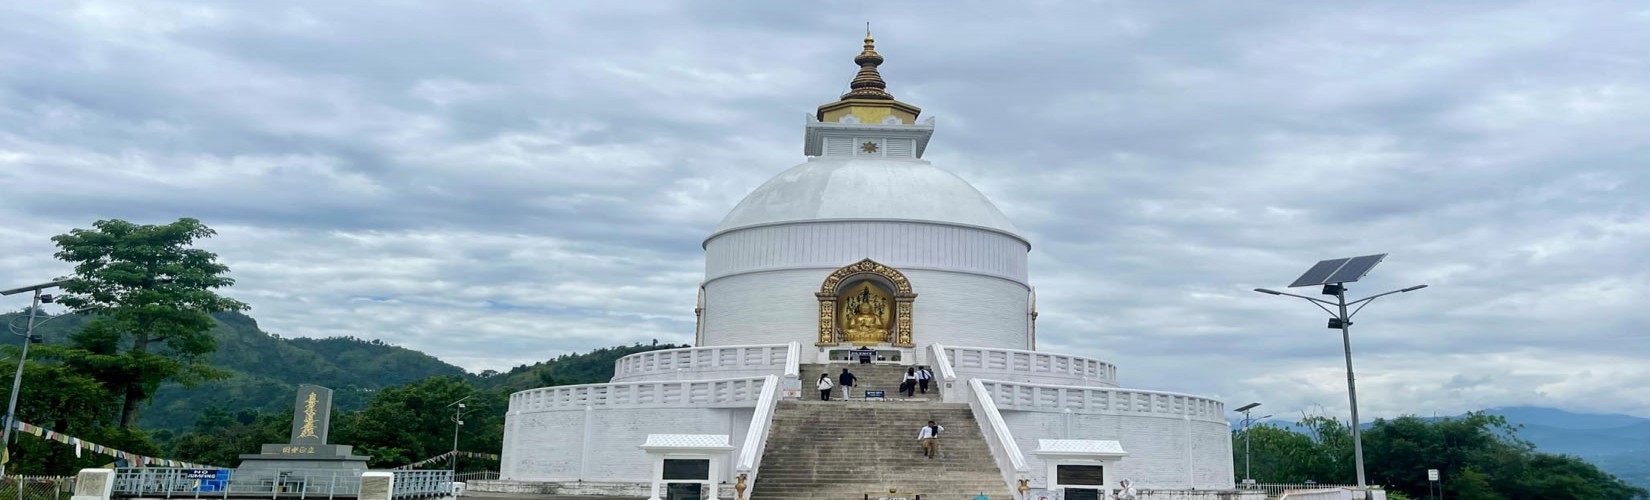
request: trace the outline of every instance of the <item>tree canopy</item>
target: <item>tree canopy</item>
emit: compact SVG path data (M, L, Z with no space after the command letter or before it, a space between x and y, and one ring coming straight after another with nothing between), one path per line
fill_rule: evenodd
M197 240L213 236L214 231L197 220L185 218L166 225L142 225L119 220L96 221L91 229L76 229L53 238L59 250L58 259L74 264L74 273L63 287L64 295L58 302L72 308L94 311L92 322L70 336L70 346L43 350L44 355L55 358L103 382L120 400L117 422L121 428L134 428L142 406L164 382L190 384L223 376L202 360L216 348L216 339L208 333L214 325L211 312L246 310L246 304L218 295L215 290L232 285L228 267L217 262L215 254L191 246Z
M1420 499L1428 492L1427 469L1439 469L1441 484L1448 497L1466 499L1650 499L1650 491L1629 484L1576 457L1537 452L1532 444L1517 438L1517 429L1502 417L1476 412L1459 418L1425 419L1413 416L1377 420L1362 434L1368 482ZM1350 428L1337 420L1314 416L1301 422L1307 433L1266 425L1250 428L1252 475L1260 483L1298 483L1307 482L1349 484L1355 482ZM1236 477L1244 477L1244 430L1233 431Z

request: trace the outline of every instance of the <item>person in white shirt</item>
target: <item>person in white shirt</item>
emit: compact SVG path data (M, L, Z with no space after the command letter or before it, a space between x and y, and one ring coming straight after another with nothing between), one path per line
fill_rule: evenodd
M820 399L823 401L829 401L831 390L834 386L829 374L822 374L817 384L817 387L820 392Z
M943 426L937 425L935 421L930 420L927 425L920 428L918 439L924 451L925 456L931 459L937 455L939 446L937 438L940 432L944 430Z
M1119 489L1114 497L1118 500L1135 500L1137 497L1137 491L1132 486L1131 480L1124 479L1119 482Z
M930 382L933 377L932 372L926 367L922 367L917 371L916 375L919 385L921 393L925 394L929 387Z

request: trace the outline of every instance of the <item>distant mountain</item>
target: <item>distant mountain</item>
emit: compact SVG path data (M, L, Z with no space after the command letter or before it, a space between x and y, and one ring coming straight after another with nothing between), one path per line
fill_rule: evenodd
M1650 419L1621 414L1581 414L1558 409L1524 406L1487 409L1486 413L1505 417L1509 422L1529 426L1544 426L1565 429L1603 429L1623 427L1650 422Z

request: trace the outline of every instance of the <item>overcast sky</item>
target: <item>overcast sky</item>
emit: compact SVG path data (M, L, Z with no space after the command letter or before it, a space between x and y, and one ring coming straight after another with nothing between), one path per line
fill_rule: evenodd
M0 15L0 286L23 285L69 273L47 238L107 217L153 224L198 217L220 233L200 245L218 253L239 283L226 294L247 302L265 330L284 336L358 336L420 349L471 370L500 369L619 343L692 341L694 290L703 273L701 241L729 209L762 181L802 160L803 116L847 89L866 20L872 20L891 93L939 118L927 159L964 177L993 199L1032 241L1031 276L1040 294L1039 348L1114 361L1126 386L1215 396L1234 406L1257 400L1282 418L1322 412L1344 417L1347 401L1340 338L1305 301L1254 294L1253 287L1282 287L1318 259L1377 253L1391 256L1350 293L1355 297L1425 282L1426 290L1381 299L1359 316L1353 331L1362 410L1372 416L1451 414L1487 406L1528 405L1650 416L1650 25L1650 6L1629 2L1200 3L1166 2L581 2L292 2L5 2ZM27 305L7 297L0 310Z

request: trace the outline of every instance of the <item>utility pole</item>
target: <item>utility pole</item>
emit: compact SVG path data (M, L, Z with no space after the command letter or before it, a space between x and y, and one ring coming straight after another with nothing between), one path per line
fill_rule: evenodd
M9 290L0 291L0 295L9 295L32 291L33 297L29 313L28 323L25 331L22 335L24 339L11 391L3 429L0 433L0 445L9 461L9 447L13 429L16 427L16 410L18 402L22 377L24 372L29 346L37 340L33 333L41 301L52 302L51 295L42 295L42 290L57 287L67 282L66 279ZM19 489L19 499L22 499L22 488L20 484Z

